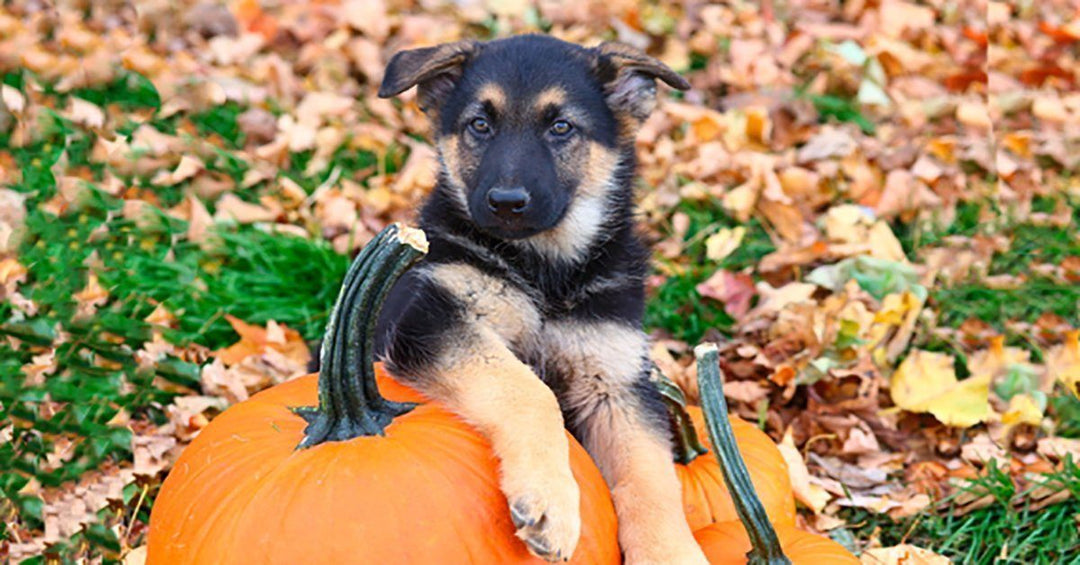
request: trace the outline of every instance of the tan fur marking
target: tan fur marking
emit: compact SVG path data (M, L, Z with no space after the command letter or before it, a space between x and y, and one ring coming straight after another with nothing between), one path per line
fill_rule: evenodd
M521 343L530 339L536 334L541 324L539 313L526 295L514 288L504 280L486 275L474 267L464 264L442 264L431 267L429 276L441 286L451 292L463 303L475 322L490 327L505 343Z
M567 559L573 553L580 535L580 493L569 466L569 447L558 402L553 393L527 366L515 357L495 330L482 323L474 323L463 329L460 342L451 347L440 365L439 398L489 439L500 462L501 488L512 509L536 524L518 528L517 535L527 542L534 540L549 548L552 553L541 556L551 560Z
M654 431L645 429L639 420L626 413L628 406L611 403L605 429L598 440L588 449L609 482L619 524L619 539L627 565L708 564L694 539L681 504L681 487L677 477L668 443L659 439Z
M578 425L585 426L586 447L598 465L611 488L619 523L619 538L628 564L704 564L705 560L694 541L681 504L680 487L671 457L671 449L661 430L649 429L639 411L638 399L631 386L643 373L648 341L641 331L615 323L596 324L565 322L546 326L542 333L544 346L567 378L568 390L563 400L579 418Z
M542 91L534 98L533 107L534 111L541 113L545 111L547 107L553 105L560 106L566 103L567 93L561 86L552 86Z
M595 195L606 193L610 188L619 157L617 152L598 143L590 142L588 154L582 174L582 180L579 190L580 194Z
M575 196L563 220L553 228L525 240L532 247L552 259L570 261L578 260L598 234L606 212L606 196L613 186L613 178L619 155L614 151L594 142L589 142L587 156L583 161L578 192Z
M468 205L465 184L461 176L462 158L461 160L459 137L455 135L441 137L437 142L439 155L454 197L464 211L468 212Z
M477 100L484 102L490 102L497 112L501 112L505 110L508 104L505 92L500 86L494 83L487 83L479 88L476 95Z
M549 354L561 372L575 381L587 376L602 375L610 385L627 385L640 375L644 365L648 344L645 334L641 331L616 322L590 323L567 321L547 324L540 334L541 345Z

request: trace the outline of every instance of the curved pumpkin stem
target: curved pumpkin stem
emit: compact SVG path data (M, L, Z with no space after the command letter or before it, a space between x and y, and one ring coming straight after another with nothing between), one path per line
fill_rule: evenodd
M422 231L394 223L386 228L367 244L351 265L331 314L322 346L319 380L319 406L293 409L309 423L299 448L310 447L328 441L342 441L361 436L382 435L385 428L394 418L411 410L414 404L387 401L378 391L374 367L374 330L385 298L401 275L427 252L427 242Z
M746 529L753 547L747 555L749 565L790 565L791 561L784 555L777 535L755 490L746 466L738 450L729 419L726 401L722 391L723 377L718 364L718 351L715 344L708 343L695 346L697 361L699 391L711 442L716 452L727 487L731 493L735 508Z
M708 449L701 443L690 417L686 410L686 401L684 393L678 386L662 373L658 366L652 364L650 379L659 391L666 407L670 425L673 435L673 453L675 462L684 465L688 464L701 455L708 453Z

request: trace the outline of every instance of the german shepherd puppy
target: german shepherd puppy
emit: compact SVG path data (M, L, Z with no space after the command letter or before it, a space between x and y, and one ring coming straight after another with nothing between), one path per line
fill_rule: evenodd
M422 208L420 222L430 241L430 254L395 286L380 318L377 345L393 374L456 412L489 439L501 463L501 484L517 534L533 554L550 561L569 560L580 533L579 490L570 470L564 424L593 456L611 489L627 564L706 564L685 520L664 407L648 377L650 364L642 323L648 251L636 232L632 196L635 132L656 104L656 79L684 91L690 84L664 64L629 47L609 42L589 49L548 37L528 35L487 42L465 41L396 53L389 63L378 95L389 98L417 85L419 105L430 117L441 162L437 186Z

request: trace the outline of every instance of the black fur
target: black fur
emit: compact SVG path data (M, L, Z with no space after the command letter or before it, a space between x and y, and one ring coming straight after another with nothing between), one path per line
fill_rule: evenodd
M451 48L426 50L427 56L461 55L463 48L468 53L463 62L440 77L426 76L425 81L439 80L443 100L431 110L437 121L436 136L460 135L477 109L476 96L485 84L497 84L505 94L508 104L519 110L538 93L556 84L576 108L576 134L617 152L619 160L610 180L604 219L588 249L573 260L559 259L517 242L521 234L508 237L479 223L472 207L464 208L443 166L436 187L422 207L420 225L430 240L430 251L420 265L394 288L378 322L377 348L391 362L391 370L402 378L422 381L441 348L461 326L463 306L450 294L423 274L423 265L464 263L508 283L529 297L544 321L615 321L634 329L640 328L644 311L644 281L648 268L649 253L635 227L632 183L636 164L632 136L620 135L618 109L612 109L612 83L619 75L600 52L541 36L523 36L486 43L453 44ZM551 174L536 173L536 169L554 167L543 142L546 131L521 114L498 116L490 107L479 110L500 129L516 134L492 140L475 179L465 179L471 190L483 190L508 178L543 184L529 189L554 192L548 204L557 210L556 226L577 193L574 186L559 185ZM652 427L663 430L663 404L647 380L648 369L643 363L640 381L631 387ZM532 365L558 394L564 383L542 360L543 352L515 350L517 357ZM654 95L654 75L646 71L618 85L619 104L625 102L627 85L643 88L638 98ZM406 88L409 69L396 68L393 60L387 73L394 93Z

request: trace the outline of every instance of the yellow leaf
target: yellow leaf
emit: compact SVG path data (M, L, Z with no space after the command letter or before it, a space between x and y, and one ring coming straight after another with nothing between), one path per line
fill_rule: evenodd
M995 377L1012 365L1029 363L1030 355L1028 351L1017 347L1005 347L1004 342L1004 335L991 337L989 349L974 352L970 357L967 364L969 371L973 376L991 378Z
M968 427L987 420L992 413L989 401L989 388L990 380L987 375L974 377L959 382L955 375L952 356L925 351L915 350L904 361L893 375L891 383L892 398L898 407L913 412L928 412L947 425Z
M713 261L720 261L731 254L739 247L746 232L746 228L742 226L732 228L724 228L715 234L706 238L706 254L708 258Z
M877 258L900 262L906 262L906 257L901 244L887 223L883 220L879 220L870 227L868 235L868 241L870 245L870 255Z
M751 180L725 193L722 199L722 204L726 211L739 221L744 222L748 221L752 211L757 202L759 193L759 185Z
M1046 363L1050 375L1062 383L1076 395L1080 395L1080 330L1072 330L1066 333L1066 338L1064 343L1049 350L1046 356Z
M1040 425L1042 420L1043 414L1037 402L1030 394L1015 394L1010 400L1008 408L1002 417L1002 422L1007 425L1014 425L1024 423L1036 426Z

